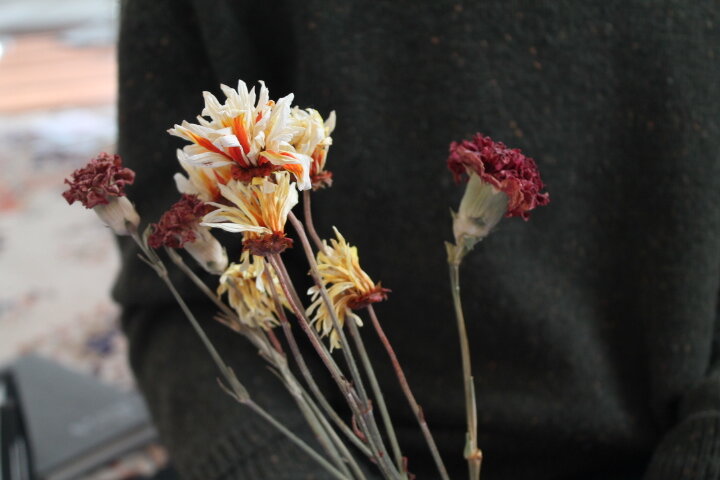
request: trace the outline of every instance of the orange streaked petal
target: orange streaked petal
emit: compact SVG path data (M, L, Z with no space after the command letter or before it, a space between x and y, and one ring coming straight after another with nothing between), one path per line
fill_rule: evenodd
M301 164L285 164L280 167L294 174L297 178L301 178L303 175L303 165Z
M218 148L210 142L207 138L201 137L196 135L191 132L188 132L188 135L192 138L193 142L209 151L223 155L227 157L227 154Z
M247 154L250 150L250 145L246 130L243 125L244 115L245 114L241 114L232 119L232 128L242 147L244 153Z

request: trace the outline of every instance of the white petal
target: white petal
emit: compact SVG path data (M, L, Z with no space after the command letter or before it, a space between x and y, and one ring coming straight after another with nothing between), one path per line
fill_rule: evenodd
M326 135L330 135L334 130L336 126L336 113L333 109L325 121L325 127Z
M193 195L199 193L189 180L183 175L179 173L176 173L173 178L174 178L177 190L181 193Z
M224 150L225 148L232 147L240 147L241 145L237 137L233 134L228 134L230 135L225 135L218 138L213 141L213 145L219 148Z
M248 232L259 233L261 234L272 233L270 230L264 227L248 225L246 224L240 224L229 222L214 223L208 222L203 222L199 225L211 228L219 228L233 233Z

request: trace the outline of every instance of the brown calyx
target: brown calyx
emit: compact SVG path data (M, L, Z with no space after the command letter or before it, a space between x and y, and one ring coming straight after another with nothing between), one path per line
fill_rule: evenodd
M379 282L375 287L368 292L363 294L356 294L347 302L347 306L351 309L356 310L364 308L370 305L387 299L387 293L391 292L391 289L383 288Z
M281 170L281 167L268 162L257 166L244 167L237 165L232 165L231 174L233 179L247 183L251 182L254 177L267 177L276 171Z
M331 187L333 179L332 178L333 175L331 171L323 171L316 174L311 174L311 182L313 190L317 190Z
M293 247L293 240L286 236L284 232L275 232L271 234L257 235L243 239L243 249L248 250L251 254L259 256L264 256L281 253L286 249Z

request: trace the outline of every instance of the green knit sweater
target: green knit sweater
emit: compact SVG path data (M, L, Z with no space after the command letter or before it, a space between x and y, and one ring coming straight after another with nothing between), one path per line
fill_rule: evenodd
M465 427L460 360L442 242L451 238L449 207L456 208L461 192L444 165L449 143L480 131L536 158L552 203L534 212L530 221L506 219L467 259L461 272L476 383L484 480L720 480L720 381L718 301L720 266L720 3L707 0L554 0L373 0L264 0L124 0L120 46L119 154L139 175L129 194L146 221L155 221L177 198L171 174L179 169L173 152L184 144L164 130L201 112L203 89L219 94L219 84L265 80L274 99L294 91L296 104L339 116L328 163L336 183L313 197L317 228L326 237L335 224L358 249L364 269L393 293L377 310L455 479L467 478L462 452ZM135 248L123 241L124 264L114 293L122 305L133 367L175 463L186 480L326 478L318 468L268 426L216 388L214 366L155 275L135 257ZM257 400L293 427L303 428L292 401L243 339L211 321L212 311L180 276L176 279L206 321L210 336ZM390 403L410 469L421 479L437 478L412 414L395 381L383 350L367 330L367 340ZM290 263L300 252L287 252Z

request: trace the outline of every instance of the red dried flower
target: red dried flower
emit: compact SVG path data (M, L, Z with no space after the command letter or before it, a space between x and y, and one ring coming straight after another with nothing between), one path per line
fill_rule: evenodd
M465 140L461 142L452 142L449 151L448 166L454 176L456 181L460 182L467 173L474 172L483 180L508 195L508 206L505 217L519 216L527 221L529 217L529 211L538 206L546 205L549 201L549 193L539 193L544 187L536 164L533 159L522 154L520 150L508 148L504 143L494 141L489 137L477 133L472 140Z
M197 238L197 229L202 218L206 214L213 208L200 200L197 195L193 195L183 194L180 199L167 211L163 214L158 223L152 224L153 232L148 238L148 243L151 248L158 248L161 246L165 246L173 248L183 248L184 244L194 242Z
M131 169L122 167L122 161L120 155L111 155L107 153L100 153L84 167L73 172L71 180L66 179L65 183L71 187L62 194L69 204L79 201L87 208L92 208L96 206L109 203L108 197L120 197L125 195L124 189L126 185L130 185L134 182L135 174Z

